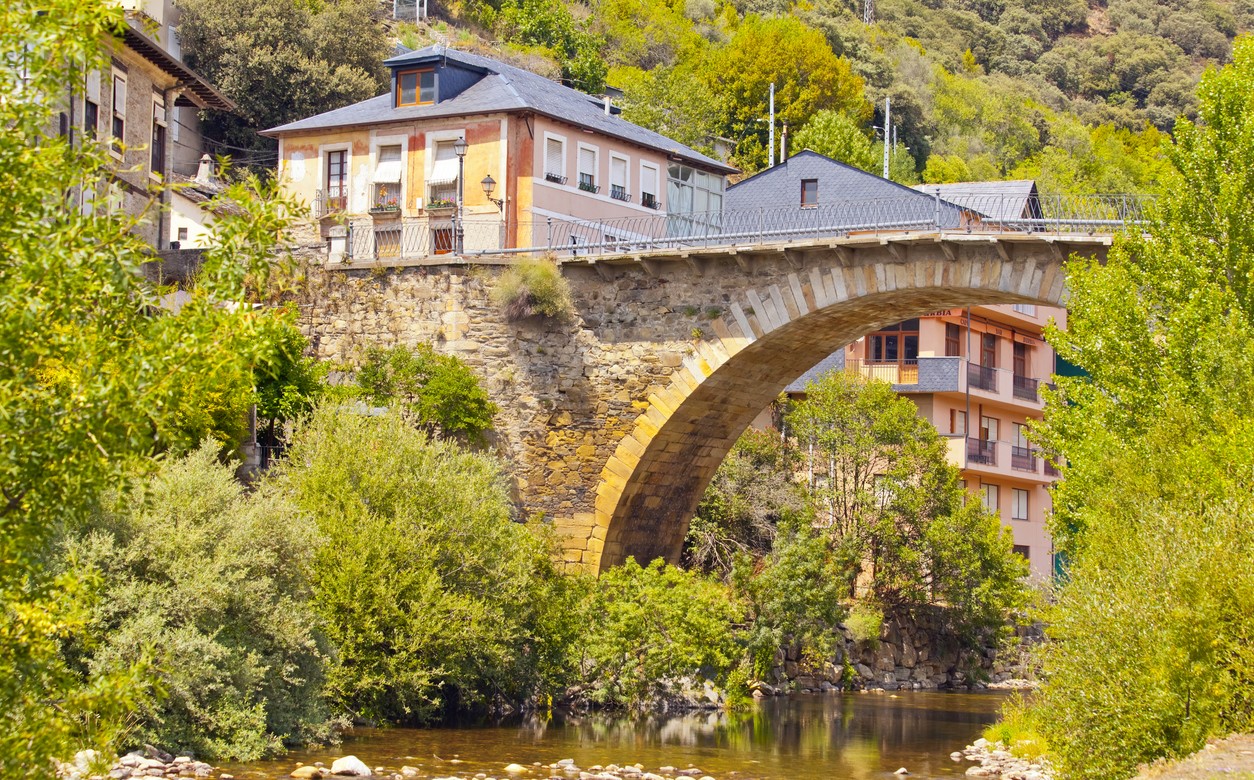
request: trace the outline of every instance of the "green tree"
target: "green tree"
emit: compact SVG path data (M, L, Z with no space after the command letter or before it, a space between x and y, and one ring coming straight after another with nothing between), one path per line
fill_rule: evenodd
M248 372L270 343L274 319L251 311L248 281L267 279L277 237L286 224L268 191L237 184L227 195L245 216L218 220L219 245L204 251L204 269L180 311L150 314L156 295L140 269L152 254L131 231L137 218L82 211L75 198L94 190L109 176L111 157L94 143L71 148L62 137L50 135L72 74L109 67L100 45L122 27L121 10L107 3L60 0L35 4L20 0L0 7L0 61L25 64L23 79L13 67L0 69L0 238L0 395L5 413L0 426L0 481L3 485L0 530L0 710L0 777L43 778L52 775L51 759L114 736L126 706L147 684L133 667L109 677L68 667L60 653L62 643L84 640L92 585L70 575L54 576L52 534L89 520L100 495L158 450L191 446L179 418L211 391Z
M896 395L887 383L867 380L845 371L831 371L806 387L806 398L787 414L787 422L804 454L815 515L845 567L847 592L852 596L855 582L868 577L870 595L889 611L904 612L929 605L945 604L953 628L960 633L1003 623L1007 610L1023 605L1026 563L1012 552L1012 533L975 501L966 503L956 469L947 462L944 441L910 400Z
M254 371L256 410L259 425L264 424L265 430L264 437L268 444L277 444L282 434L279 429L283 424L294 420L310 412L322 392L323 366L305 353L309 342L294 326L281 333L268 360Z
M1054 487L1053 537L1072 563L1056 607L1046 615L1057 640L1045 657L1046 685L1041 695L1040 720L1061 771L1076 778L1129 776L1140 762L1197 750L1207 738L1251 727L1254 663L1249 650L1254 624L1249 561L1253 548L1249 503L1254 407L1254 186L1248 174L1254 160L1254 40L1240 39L1231 66L1206 74L1199 88L1201 121L1177 123L1175 144L1166 151L1171 164L1149 224L1119 238L1105 264L1072 261L1068 268L1069 328L1048 333L1059 354L1088 372L1085 378L1059 378L1059 392L1048 395L1046 421L1036 436L1063 465L1064 479Z
M66 563L81 579L100 582L84 663L96 675L118 672L148 659L156 692L143 701L129 739L135 744L147 742L209 758L251 760L329 737L331 722L320 690L329 649L319 631L309 581L317 539L313 523L284 497L268 486L249 494L234 477L234 464L218 463L215 444L208 442L184 458L166 460L155 474L106 501L98 515L64 541Z
M327 694L338 709L355 717L399 723L427 723L454 712L504 701L512 703L557 692L574 664L565 653L576 646L582 593L581 581L556 571L553 546L541 527L512 522L508 488L499 462L489 456L468 451L451 441L431 438L394 412L374 417L343 409L319 408L298 430L273 479L317 524L322 540L314 559L314 602L336 651L327 673Z
M376 404L385 406L397 405L413 415L420 425L435 433L475 440L482 438L484 432L490 429L497 407L492 403L473 372L455 356L437 354L429 344L420 344L413 350L401 345L386 350L374 346L367 350L365 361L358 371L357 380L366 397Z
M846 114L829 110L823 110L815 113L805 125L796 134L791 143L793 151L809 149L865 171L876 171L879 161L875 155L870 138L860 122Z
M684 552L685 563L705 571L726 575L730 573L737 554L746 553L756 559L767 555L772 549L777 527L783 518L802 514L805 506L799 487L792 478L798 458L778 433L749 429L739 438L720 466L703 496L690 525Z
M272 167L276 141L256 135L258 131L364 100L386 91L387 73L381 62L391 54L391 44L375 0L328 0L319 3L302 0L177 0L181 18L178 33L184 59L237 104L234 112L208 112L205 121L206 136L224 144L220 151L232 154L240 163L259 168Z
M826 109L845 113L862 120L870 119L870 107L863 93L864 81L854 73L848 61L834 54L822 34L793 17L761 18L750 15L741 20L730 40L707 63L704 74L723 111L721 135L738 140L736 158L745 169L751 171L761 168L766 163L767 127L762 121L768 117L769 85L776 84L777 120L793 127L801 127L818 111Z
M576 21L569 8L560 0L503 0L497 19L497 33L501 39L515 43L549 48L561 66L563 79L576 89L592 94L599 94L604 88L607 66L600 54L600 40L587 30L587 25Z

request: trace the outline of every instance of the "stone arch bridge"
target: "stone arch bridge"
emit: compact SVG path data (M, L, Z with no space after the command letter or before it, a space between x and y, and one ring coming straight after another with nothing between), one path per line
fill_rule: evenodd
M542 513L565 539L564 560L596 572L625 560L677 559L695 506L725 454L754 417L792 381L829 354L881 326L939 309L1002 303L1062 304L1064 293L1063 261L1072 255L1105 259L1110 235L1019 233L986 234L936 231L820 239L744 247L717 247L563 259L561 267L573 290L576 314L570 321L506 321L490 293L509 256L319 265L312 271L301 320L320 358L353 363L366 346L429 342L475 366L499 408L496 445L511 464L519 510L529 516Z

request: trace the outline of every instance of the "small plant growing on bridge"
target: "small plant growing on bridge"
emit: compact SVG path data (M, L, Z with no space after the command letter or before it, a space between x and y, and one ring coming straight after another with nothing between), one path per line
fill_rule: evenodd
M551 256L543 258L525 258L510 266L500 277L492 293L493 300L500 307L508 320L515 321L537 316L542 316L560 320L568 320L573 316L574 308L570 286Z

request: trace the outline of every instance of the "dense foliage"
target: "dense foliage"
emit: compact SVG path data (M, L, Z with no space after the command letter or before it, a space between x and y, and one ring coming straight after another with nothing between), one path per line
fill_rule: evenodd
M98 47L121 25L121 10L108 3L59 0L34 4L19 0L0 7L0 62L24 64L0 68L0 186L4 207L0 211L0 374L0 470L3 493L0 518L0 684L0 777L47 778L52 757L69 755L72 745L109 742L134 696L144 693L144 679L134 666L107 677L69 667L59 653L63 642L85 642L92 584L68 574L54 576L52 537L91 518L100 495L155 451L192 446L182 423L207 395L249 373L267 352L278 322L241 304L249 300L248 281L263 283L271 269L269 258L284 222L268 193L240 184L226 194L245 216L219 219L220 246L205 250L201 278L178 313L155 314L149 305L157 299L140 270L150 251L130 229L139 218L79 208L77 197L99 191L112 162L102 148L89 144L70 149L62 138L48 135L71 74L109 66Z
M1001 624L1008 610L1023 604L1026 563L1012 552L1012 534L977 501L966 501L957 468L948 463L944 441L911 401L896 394L886 382L868 381L856 374L833 370L807 386L805 399L786 415L787 427L804 452L809 494L817 521L840 560L850 596L860 587L887 610L900 613L930 605L945 605L944 614L956 630L965 631Z
M552 689L568 667L564 654L571 645L570 604L578 582L558 574L548 540L532 526L511 522L507 488L497 461L418 431L396 412L376 417L326 408L299 427L277 479L299 508L314 517L323 539L314 559L314 600L336 652L326 674L332 705L355 718L406 723L428 722L460 709L529 698Z
M1237 43L1233 65L1204 77L1200 90L1200 122L1179 124L1169 157L1174 168L1149 228L1119 241L1106 264L1072 263L1068 331L1049 334L1062 355L1087 371L1087 377L1061 380L1039 438L1064 465L1064 480L1056 487L1054 537L1072 561L1067 582L1049 619L1056 642L1044 658L1047 681L1038 713L1041 727L1068 777L1127 777L1141 761L1195 750L1209 737L1250 727L1254 666L1249 649L1254 630L1254 583L1251 579L1250 434L1254 427L1254 230L1254 113L1254 40Z
M492 299L502 310L508 320L518 320L539 316L560 320L570 319L574 311L572 293L568 282L552 258L524 258L513 261L501 274L492 289Z
M65 539L65 561L80 579L100 583L81 662L96 676L148 662L150 687L137 713L130 739L218 758L254 759L329 736L329 719L321 693L323 667L329 649L318 631L309 581L317 535L312 523L285 498L267 486L248 495L234 476L234 467L217 462L215 445L209 442L185 458L166 461L156 474L108 500L97 516Z
M180 11L179 42L184 58L238 106L234 112L207 112L204 127L206 136L218 144L216 151L258 168L273 167L276 142L257 135L259 131L376 96L386 91L387 75L382 63L393 51L376 0L332 0L314 3L303 0L176 0Z
M380 406L394 406L405 411L422 427L432 434L480 440L485 432L491 428L497 408L490 400L474 372L455 356L439 354L429 344L421 343L413 349L400 345L387 349L370 347L357 374L358 385L367 399Z

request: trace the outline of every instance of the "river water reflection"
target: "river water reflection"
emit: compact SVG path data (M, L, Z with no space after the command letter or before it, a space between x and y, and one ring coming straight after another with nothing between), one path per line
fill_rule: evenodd
M719 780L835 780L890 777L898 767L906 767L914 778L960 777L969 764L950 761L949 754L971 743L995 717L1004 695L992 693L901 692L800 695L764 700L743 713L700 713L664 718L625 719L601 715L581 716L525 717L484 725L434 729L359 729L334 748L289 754L282 760L223 767L238 778L285 778L297 763L330 762L336 757L353 753L371 766L394 772L404 765L418 767L425 777L471 777L481 772L500 779L504 765L516 762L532 769L519 777L534 780L554 774L545 767L530 767L535 762L549 764L570 757L580 766L642 763L649 772L668 765L680 769L695 766Z

